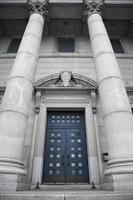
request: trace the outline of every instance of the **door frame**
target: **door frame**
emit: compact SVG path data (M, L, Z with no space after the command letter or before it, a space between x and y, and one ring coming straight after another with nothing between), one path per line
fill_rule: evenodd
M64 171L64 176L59 176L55 177L56 175L52 178L52 177L45 173L45 167L48 168L48 160L47 155L44 154L43 172L42 183L45 184L51 184L49 183L58 184L81 184L87 184L90 182L89 179L88 161L86 136L85 119L85 115L84 110L80 111L64 111L63 109L63 113L61 113L62 111L55 111L48 110L47 113L49 119L51 119L51 113L49 112L52 112L52 115L75 115L79 115L81 116L82 124L78 125L80 124L73 125L75 124L63 124L64 126L57 124L53 126L53 123L51 127L51 125L47 119L47 123L46 140L45 147L44 147L46 152L48 153L49 152L47 144L48 141L50 136L48 134L50 131L54 129L63 132L64 136L62 139L64 144L62 147L62 149L65 144L64 150L64 153L65 159L67 155L72 153L68 148L70 144L69 145L68 139L69 141L71 137L69 133L68 134L68 129L71 132L75 131L78 132L80 128L83 134L82 139L83 144L82 145L82 149L83 147L82 153L84 156L84 165L86 162L86 166L84 170L84 173L86 173L86 176L84 175L70 176L70 173L68 173L68 168L70 171L71 165L67 165L67 161L62 162L64 163L61 169L62 169L62 174ZM87 153L84 155L83 151ZM68 151L69 151L71 152L68 153ZM66 154L66 150L67 152L67 154ZM82 160L78 161L81 162L81 161ZM52 180L53 180L54 181L49 181Z
M97 135L96 130L98 130L97 125L94 118L94 114L92 110L91 98L87 101L89 102L81 103L77 102L73 103L67 103L63 102L61 103L55 102L53 103L45 102L44 98L41 98L39 112L36 113L34 131L36 136L33 138L35 138L32 144L33 159L31 181L31 187L39 182L42 185L43 168L45 149L45 139L46 135L47 119L47 111L51 110L54 111L58 110L59 111L84 111L85 115L85 119L86 139L87 146L88 160L88 171L90 183L95 183L95 184L99 189L100 181L100 177L99 179L100 174L99 169L98 152L100 155L101 153L97 151L97 144L100 142L95 140L97 140L96 133ZM91 122L89 123L86 122Z

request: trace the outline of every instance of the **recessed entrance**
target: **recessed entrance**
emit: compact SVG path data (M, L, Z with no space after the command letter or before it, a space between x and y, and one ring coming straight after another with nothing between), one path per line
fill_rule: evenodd
M45 152L44 164L43 177L43 183L85 183L89 181L88 170L87 152L86 141L85 127L84 112L70 111L53 111L55 112L49 111L48 114L46 139Z

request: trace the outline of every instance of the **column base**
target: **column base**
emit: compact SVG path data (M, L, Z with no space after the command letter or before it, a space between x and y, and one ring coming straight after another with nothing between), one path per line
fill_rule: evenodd
M110 174L110 176L105 176L102 178L101 185L101 189L104 190L110 191L114 191L113 184L113 178Z
M13 174L20 175L18 174L23 175L27 174L26 173L25 169L24 171L24 166L22 162L17 160L8 159L2 158L0 158L0 174Z
M9 175L4 174L0 174L0 191L3 192L12 191L13 192L17 190L17 181L18 175L11 175L7 174Z
M106 175L122 174L133 174L133 158L123 158L125 159L120 159L110 160L107 164L108 166L104 173Z
M22 181L21 177L18 175L14 175L6 174L8 175L4 174L0 174L0 192L10 192L21 191L28 190L30 187L28 183Z
M105 190L121 191L125 192L127 191L132 192L133 188L133 174L116 174L114 175L110 175L105 178L104 183L103 183L101 188Z
M132 191L133 185L133 158L119 158L121 159L110 160L107 164L108 166L104 173L105 175L105 176L102 187L103 189L110 190L111 188L115 191Z

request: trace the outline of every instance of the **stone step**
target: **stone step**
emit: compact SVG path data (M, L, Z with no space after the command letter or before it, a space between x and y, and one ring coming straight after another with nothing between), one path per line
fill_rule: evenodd
M42 184L44 185L39 185L40 190L51 190L49 191L54 190L59 190L57 191L61 190L59 191L66 190L91 190L92 186L93 185L85 184L52 184L54 185L48 184L50 185L46 184L48 185ZM32 185L31 188L31 189L35 189L36 187L36 185ZM99 186L96 185L96 188L99 189Z
M101 191L63 191L59 191L55 190L51 191L34 191L30 190L32 191L17 192L13 193L0 194L0 200L133 200L133 193L126 192L119 192Z

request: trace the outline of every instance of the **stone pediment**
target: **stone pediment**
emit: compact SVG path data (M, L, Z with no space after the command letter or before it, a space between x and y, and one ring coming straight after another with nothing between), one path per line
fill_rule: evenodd
M54 74L43 78L37 81L36 81L34 86L36 89L57 88L57 89L62 88L77 88L92 89L96 90L97 88L97 83L94 81L82 75L76 74L69 71L63 71L59 73L61 74Z

